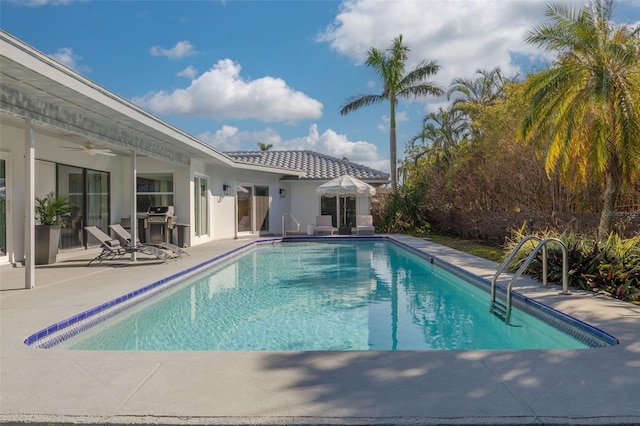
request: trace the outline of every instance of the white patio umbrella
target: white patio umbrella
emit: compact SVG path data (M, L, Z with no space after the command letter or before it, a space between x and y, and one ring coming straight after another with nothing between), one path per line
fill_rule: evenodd
M346 197L351 196L366 195L368 196L375 195L376 191L374 187L356 178L349 175L344 175L337 178L335 178L321 185L316 189L316 193L320 195L339 196L344 198L344 204L346 207ZM343 212L344 218L343 223L346 223L346 208L343 208Z

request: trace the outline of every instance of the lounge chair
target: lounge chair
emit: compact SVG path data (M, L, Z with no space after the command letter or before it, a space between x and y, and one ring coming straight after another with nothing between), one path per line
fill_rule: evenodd
M157 258L165 262L170 259L174 258L164 251L158 248L149 246L133 247L123 247L118 239L113 239L107 234L95 226L84 227L85 229L100 242L101 253L89 262L86 266L89 266L96 261L100 263L105 260L110 260L122 258L125 254L129 254L133 252L146 254Z
M150 243L141 243L139 239L136 239L136 247L148 246L155 247L160 248L158 249L168 250L178 256L189 253L178 246L171 243L162 242ZM123 247L127 248L132 246L132 242L131 235L126 229L119 224L112 224L108 226L112 230Z
M373 235L375 231L375 227L373 225L373 220L372 215L357 215L356 220L356 235Z
M332 217L329 215L321 215L316 217L316 221L315 230L317 235L324 234L328 233L329 235L333 235L334 231L334 227L332 225Z

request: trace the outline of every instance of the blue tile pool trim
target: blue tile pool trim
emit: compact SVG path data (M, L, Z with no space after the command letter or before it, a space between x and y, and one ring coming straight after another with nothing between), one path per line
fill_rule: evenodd
M470 283L488 292L490 286L490 282L407 244L398 241L386 235L367 236L292 236L261 239L253 241L141 288L76 315L52 325L31 335L23 342L27 345L36 348L51 348L68 339L146 300L155 295L183 282L185 278L201 272L206 268L231 259L259 245L291 242L324 241L385 240L397 245L437 265ZM518 293L513 291L513 300L514 306L557 329L590 347L603 347L619 344L618 340L610 334ZM498 294L504 297L506 289L498 284Z

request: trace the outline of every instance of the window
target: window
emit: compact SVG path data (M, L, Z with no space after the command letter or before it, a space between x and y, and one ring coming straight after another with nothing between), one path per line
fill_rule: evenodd
M148 212L149 208L153 206L170 206L174 205L173 179L173 173L139 173L136 180L137 204L137 212L142 213Z
M337 201L336 203L337 198L334 196L322 196L321 198L320 207L321 211L320 215L330 215L332 218L332 226L337 227Z
M194 232L196 236L208 235L208 179L205 177L200 177L196 176L194 179L194 191L195 215Z

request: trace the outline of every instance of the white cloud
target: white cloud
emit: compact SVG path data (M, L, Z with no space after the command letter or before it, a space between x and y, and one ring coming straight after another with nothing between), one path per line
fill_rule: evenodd
M54 53L49 56L59 62L74 70L87 72L92 70L89 67L79 64L79 62L82 58L81 56L74 53L72 48L64 47L66 48L60 48Z
M412 69L420 60L436 60L443 68L431 79L446 89L454 77L472 77L478 67L491 69L499 65L506 76L514 75L520 71L510 55L515 53L531 58L547 58L537 48L525 44L524 35L536 24L545 20L544 11L547 1L535 0L506 1L502 0L472 0L450 1L405 0L401 2L370 0L345 0L333 23L317 39L328 43L333 49L353 59L361 65L366 58L366 52L372 47L387 49L395 37L402 33L404 42L410 49L407 69Z
M301 119L318 118L322 115L322 103L288 87L284 80L268 76L253 80L245 80L240 76L241 66L228 58L219 61L209 70L191 82L189 88L177 89L170 93L165 91L151 92L141 97L136 97L131 101L158 114L181 115L195 117L211 116L217 119L245 119L254 118L266 122L294 122Z
M150 54L153 56L164 56L172 60L181 59L185 57L194 55L197 53L194 49L192 44L188 41L178 41L175 46L169 49L166 49L159 46L154 46L150 48Z
M191 65L186 68L177 74L177 76L181 77L185 77L191 80L193 80L197 75L198 74L197 69L196 69Z
M400 111L396 113L396 129L398 129L400 123L410 121L409 115L408 115L407 111ZM383 130L387 131L390 127L390 117L386 115L381 116L382 122L377 127L378 130Z
M229 151L256 150L256 144L261 142L273 145L273 150L309 150L332 156L341 159L346 156L350 161L367 166L380 171L389 172L389 160L384 158L379 154L375 145L365 141L350 141L346 135L339 134L330 128L321 134L316 123L309 127L308 134L304 136L287 140L283 139L276 130L270 128L260 131L251 132L247 131L241 131L236 127L225 125L219 130L214 133L208 132L198 135L198 138L222 151Z

